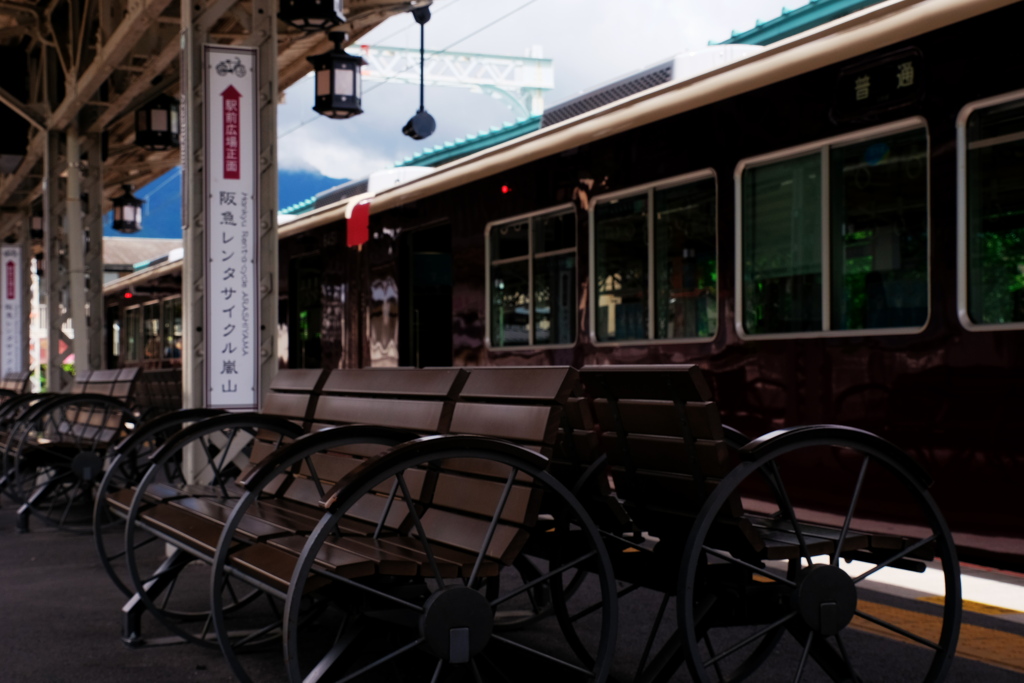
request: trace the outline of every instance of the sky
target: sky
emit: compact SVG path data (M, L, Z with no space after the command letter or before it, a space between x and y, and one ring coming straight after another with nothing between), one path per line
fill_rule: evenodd
M543 57L554 60L554 89L545 93L545 106L551 106L684 52L696 50L729 37L732 30L743 31L780 15L784 3L790 10L807 4L807 0L511 0L436 0L431 7L432 17L425 27L426 49L524 57L532 46L541 46ZM312 112L313 84L308 76L288 89L278 110L279 168L283 171L314 171L333 178L362 178L429 147L515 120L517 113L500 100L461 88L435 87L425 90L425 107L437 123L437 130L428 139L417 141L402 135L401 128L419 108L418 86L395 83L364 83L361 115L345 120L332 120ZM410 14L391 17L358 41L361 45L419 48L419 28Z

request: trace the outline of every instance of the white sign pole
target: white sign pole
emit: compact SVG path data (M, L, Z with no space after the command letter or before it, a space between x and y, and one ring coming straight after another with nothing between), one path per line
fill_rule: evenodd
M257 86L257 49L208 45L204 49L206 76L205 105L205 139L206 271L205 312L206 406L230 409L257 409L259 398L260 353L259 324L260 303L259 294L258 220L260 213L258 191L259 109Z
M24 319L22 275L22 248L18 246L3 246L0 250L0 275L2 282L0 289L0 350L0 377L13 373L21 372L24 368L23 349L23 329Z

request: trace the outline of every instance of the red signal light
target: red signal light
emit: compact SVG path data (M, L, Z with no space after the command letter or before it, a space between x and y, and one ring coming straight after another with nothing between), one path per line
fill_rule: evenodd
M510 187L506 185L502 185L500 189L502 194L507 194L511 192L511 188Z
M127 292L124 292L124 297L125 299L129 299L133 298L133 294L129 291L125 291Z

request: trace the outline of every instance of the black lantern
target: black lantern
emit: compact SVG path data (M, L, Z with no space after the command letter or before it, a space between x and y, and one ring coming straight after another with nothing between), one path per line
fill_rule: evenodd
M314 65L315 81L315 104L313 109L323 115L333 118L348 118L361 113L361 79L360 66L367 64L362 57L347 54L342 46L347 36L341 32L330 32L329 37L336 46L329 52L307 58Z
M113 199L113 230L127 234L136 233L142 229L141 221L143 200L136 198L131 192L133 186L126 184L121 186L125 193Z
M149 150L160 151L178 147L180 134L179 113L179 101L167 94L161 94L138 110L136 114L136 144Z
M314 31L327 30L344 22L344 18L339 16L338 0L280 0L280 8L278 16L284 22L305 31Z

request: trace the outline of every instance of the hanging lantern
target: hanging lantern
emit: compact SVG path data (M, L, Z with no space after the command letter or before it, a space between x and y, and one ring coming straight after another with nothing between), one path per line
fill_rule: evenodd
M329 37L336 46L329 52L307 58L314 65L315 79L315 111L331 118L348 118L361 113L361 79L360 66L367 64L362 57L347 54L342 47L347 35L341 32L330 32Z
M344 22L337 0L281 0L278 18L295 27L305 31L316 31L327 30Z
M143 200L137 199L132 193L132 186L125 183L122 187L124 194L113 199L113 229L121 233L130 234L139 232L142 228L141 220Z
M137 145L149 150L160 151L178 147L180 135L179 112L179 104L178 100L166 94L161 94L142 107L136 113L135 140Z

